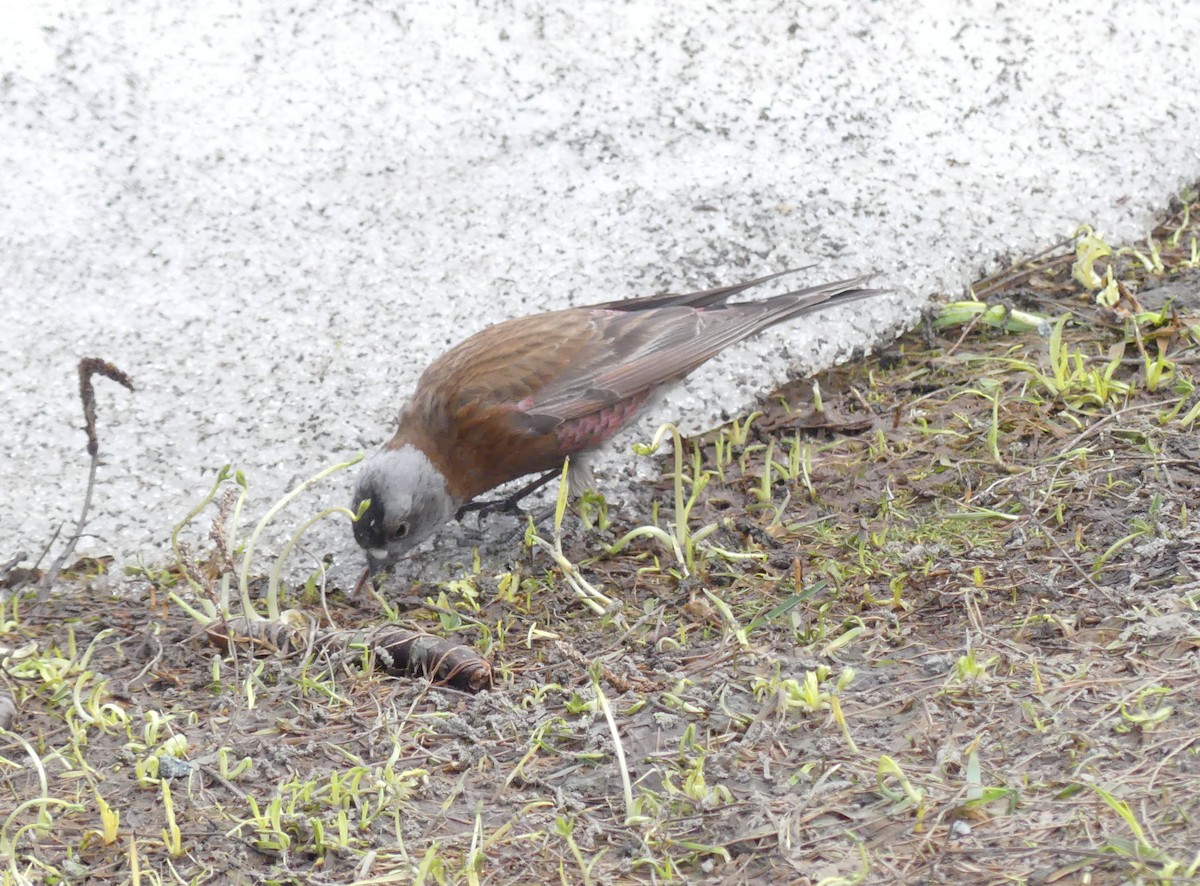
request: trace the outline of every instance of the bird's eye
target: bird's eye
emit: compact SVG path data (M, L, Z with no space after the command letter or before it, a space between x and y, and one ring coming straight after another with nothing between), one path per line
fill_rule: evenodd
M406 537L409 531L409 524L406 522L402 522L392 531L392 540L400 540Z

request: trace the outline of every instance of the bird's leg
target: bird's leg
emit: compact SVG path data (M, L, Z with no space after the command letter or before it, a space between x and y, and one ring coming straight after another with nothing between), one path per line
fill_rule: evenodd
M522 499L544 486L559 475L559 471L551 470L504 498L481 501L472 501L461 506L456 514L456 519L461 520L465 514L474 511L480 511L482 515L497 513L518 515L522 513L518 505Z
M591 468L593 460L590 453L581 453L572 458L568 471L568 488L569 494L573 499L577 499L588 492L596 492L597 488Z

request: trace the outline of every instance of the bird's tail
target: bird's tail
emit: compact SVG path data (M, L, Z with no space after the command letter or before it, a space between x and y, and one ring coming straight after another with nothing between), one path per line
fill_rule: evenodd
M675 358L685 373L725 348L754 335L771 326L826 308L876 296L890 290L867 288L870 277L862 276L796 290L769 298L699 307L691 306L700 324L699 332L690 334L687 344L676 348Z
M686 294L668 293L630 298L588 306L600 309L630 311L640 311L655 308L671 306L683 306L697 308L713 307L723 305L733 296L750 289L779 278L806 270L813 266L804 266L770 274L749 281Z
M891 290L865 287L872 277L866 275L800 289L758 301L727 305L727 309L734 310L741 309L755 316L750 334L780 323L818 310L872 297L890 292Z

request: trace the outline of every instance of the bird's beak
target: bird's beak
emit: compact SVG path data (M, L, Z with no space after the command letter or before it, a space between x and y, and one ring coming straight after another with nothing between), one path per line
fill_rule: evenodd
M367 567L357 581L351 596L358 597L369 582L373 589L378 592L383 581L386 577L386 570L394 561L390 560L386 555L380 556L378 551L366 550Z

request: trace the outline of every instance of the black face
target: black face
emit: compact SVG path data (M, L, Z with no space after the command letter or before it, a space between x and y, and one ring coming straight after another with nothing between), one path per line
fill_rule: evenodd
M356 541L361 548L368 549L383 549L387 547L388 532L385 526L384 508L377 501L372 500L363 516L353 524L353 530ZM362 497L355 506L355 511L361 503Z

